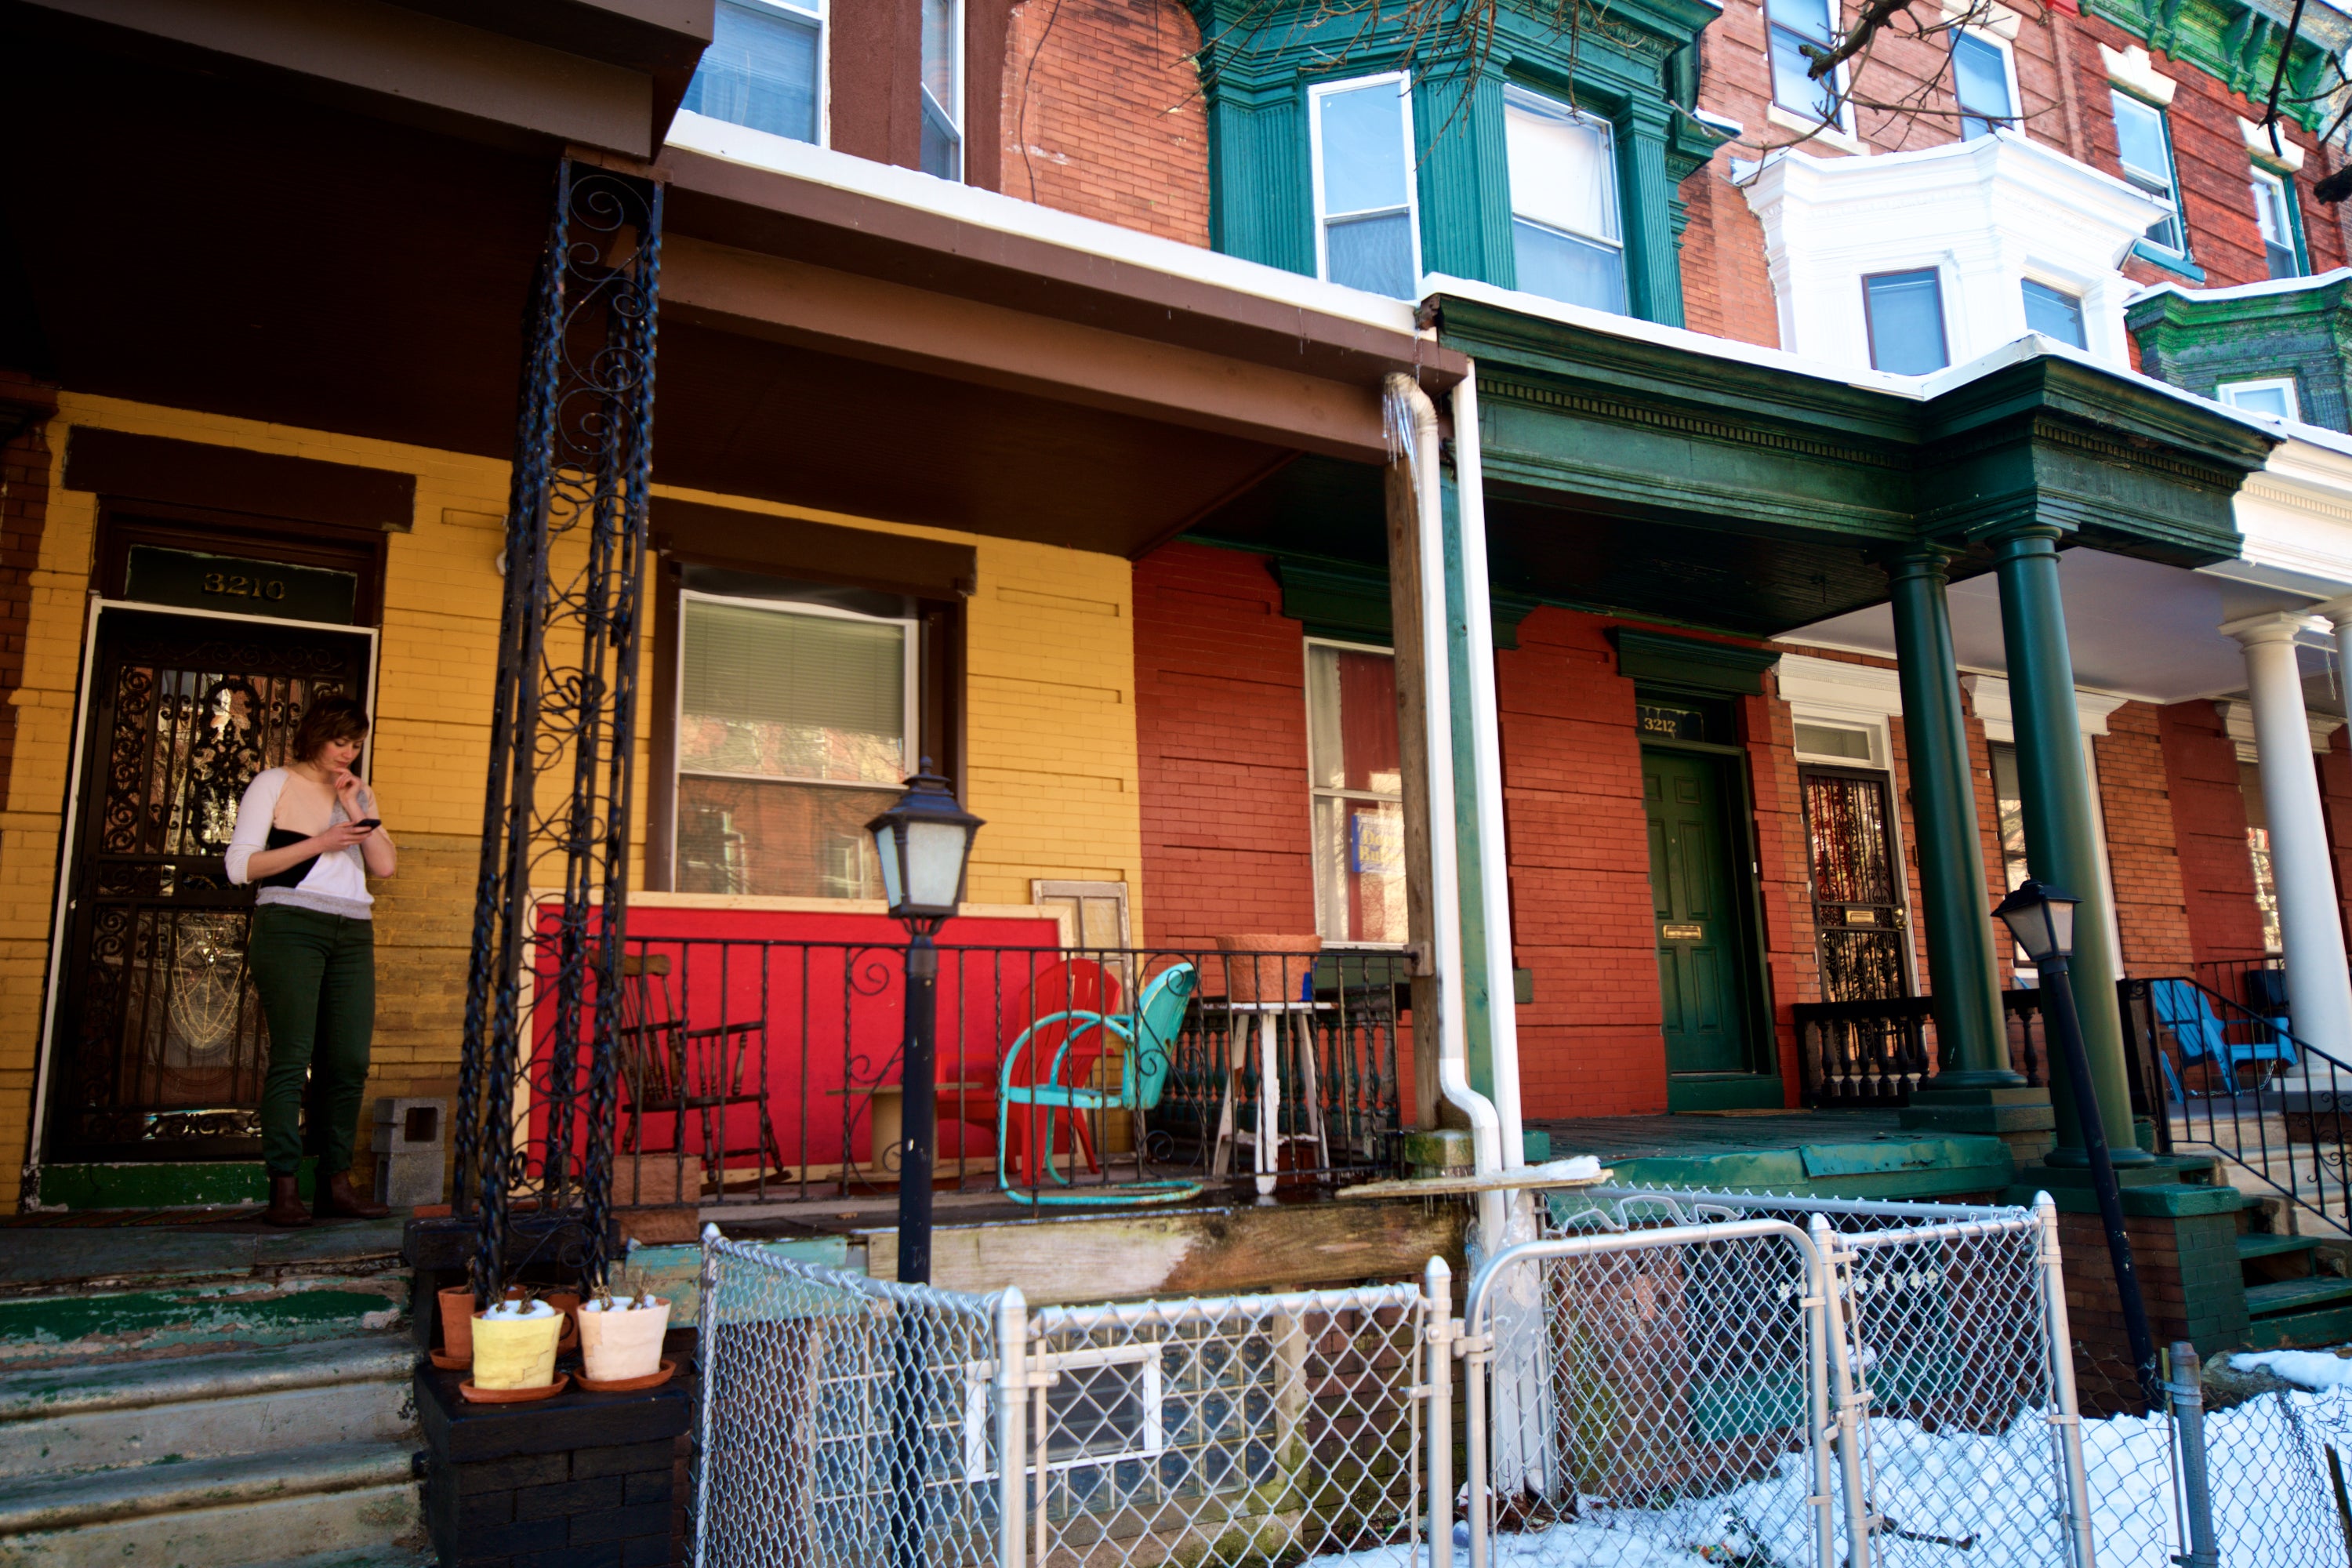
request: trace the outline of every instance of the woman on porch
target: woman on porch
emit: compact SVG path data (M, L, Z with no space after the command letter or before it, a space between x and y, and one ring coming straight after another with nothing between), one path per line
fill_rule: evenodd
M244 795L224 863L231 883L257 885L247 958L268 1026L271 1055L260 1107L271 1225L307 1226L298 1189L306 1079L312 1089L310 1140L318 1154L315 1217L382 1218L390 1211L361 1198L350 1183L355 1129L369 1065L374 999L373 939L368 877L389 878L396 868L396 849L382 826L373 792L352 772L371 727L363 708L348 697L330 695L312 700L294 731L290 765L260 772Z

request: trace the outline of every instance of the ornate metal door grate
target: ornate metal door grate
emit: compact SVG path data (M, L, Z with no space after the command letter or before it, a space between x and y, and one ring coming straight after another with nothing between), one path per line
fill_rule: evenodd
M259 1096L268 1041L244 960L252 892L228 885L221 862L243 792L257 771L284 763L293 726L313 697L333 691L363 696L370 647L364 636L110 608L101 615L90 677L89 717L53 1053L47 1154L49 1161L257 1158Z
M1905 957L1907 924L1901 873L1894 855L1888 784L1882 774L1807 770L1801 774L1824 1002L1885 1000L1910 994Z

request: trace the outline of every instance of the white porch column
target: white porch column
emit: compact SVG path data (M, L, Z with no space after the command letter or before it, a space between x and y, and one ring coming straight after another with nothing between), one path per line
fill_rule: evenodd
M2300 614L2274 613L2231 623L2220 628L2243 646L2279 914L2290 1005L2295 1036L2343 1060L2352 1049L2352 988L2295 647L2305 619Z

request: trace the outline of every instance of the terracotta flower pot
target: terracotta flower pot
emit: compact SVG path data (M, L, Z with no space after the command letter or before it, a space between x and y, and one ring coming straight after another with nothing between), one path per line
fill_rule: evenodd
M559 1348L567 1351L575 1348L578 1342L577 1319L583 1298L578 1293L570 1291L549 1291L540 1298L563 1315L564 1322Z
M476 1305L471 1284L465 1284L441 1289L436 1293L443 1336L443 1353L453 1363L462 1365L470 1363L473 1347L472 1331Z
M529 1310L537 1315L509 1315L500 1308L473 1319L474 1353L471 1381L481 1389L511 1389L544 1387L553 1384L557 1343L566 1320L561 1312L543 1303L531 1303Z
M661 1351L672 1304L656 1297L646 1296L647 1306L638 1307L629 1296L614 1296L612 1310L604 1310L593 1300L583 1305L577 1317L585 1378L600 1384L651 1375L659 1370Z
M1225 954L1226 993L1230 1001L1249 1003L1297 999L1315 965L1323 940L1316 935L1251 933L1216 936L1217 948Z

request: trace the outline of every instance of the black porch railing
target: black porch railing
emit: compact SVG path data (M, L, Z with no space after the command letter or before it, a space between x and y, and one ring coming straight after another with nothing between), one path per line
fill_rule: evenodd
M936 1184L981 1193L1000 1187L1031 1203L1122 1202L1121 1187L1195 1180L1210 1192L1318 1186L1393 1173L1402 1121L1399 1082L1401 963L1375 955L941 945L939 951ZM614 1208L792 1201L895 1192L900 1159L904 950L892 944L630 935L622 966L613 1199ZM550 1142L544 1116L519 1118L518 1142ZM542 1059L556 1049L551 1027L535 1033ZM1055 1105L1066 1089L1083 1108ZM1275 1113L1259 1116L1270 1084Z
M2284 1018L2289 1012L2283 960L2275 954L2259 958L2202 961L2191 965L2191 977L2204 988L2243 1007L2275 1020Z
M1791 1010L1798 1035L1804 1103L1817 1109L1895 1109L1907 1103L1911 1091L1937 1070L1940 1061L1931 996L1917 996L1865 1001L1798 1004ZM2042 1036L2039 992L2017 989L2002 994L2009 1063L2033 1085L2046 1085L2048 1054Z
M2194 979L2126 979L2121 986L2133 1059L2136 1100L2146 1094L2146 1112L2156 1121L2159 1151L2218 1153L2284 1198L2336 1226L2352 1220L2352 1068L2281 1026L2276 1015L2247 1006Z

